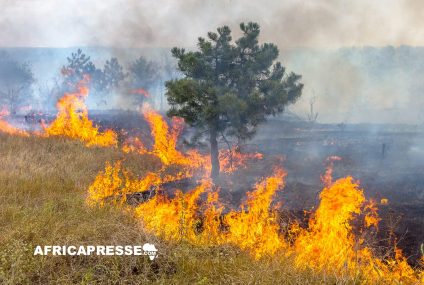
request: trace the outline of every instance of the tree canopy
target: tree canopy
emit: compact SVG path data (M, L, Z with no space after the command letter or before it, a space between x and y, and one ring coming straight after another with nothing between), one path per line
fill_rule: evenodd
M277 61L279 54L277 46L271 43L259 44L260 26L256 23L239 24L243 35L233 42L229 26L218 27L217 32L208 32L207 39L199 37L196 51L187 51L182 48L172 48L172 54L178 61L178 68L185 77L181 79L166 81L167 92L166 96L171 107L168 116L176 116L184 118L187 123L194 127L201 133L208 133L211 146L212 177L217 179L219 172L219 167L217 137L222 136L233 136L240 140L249 139L254 135L258 125L266 120L267 116L282 112L287 105L294 102L300 97L303 86L300 82L301 76L294 73L287 73L283 65Z
M137 89L141 88L145 90L150 93L153 87L157 84L160 77L160 66L155 62L146 60L142 55L129 65L129 73L131 85L132 89Z
M76 84L82 80L86 75L90 76L90 84L94 85L101 80L102 75L102 71L96 67L90 59L90 57L83 53L81 49L78 49L77 52L71 54L71 56L67 58L67 65L62 66L61 72L64 80L63 82L63 86L65 90L73 90Z
M109 92L115 88L118 88L121 82L126 78L127 74L123 72L123 67L119 64L118 59L114 57L113 57L109 60L107 60L104 66L102 74L102 79L100 85L100 89Z
M85 76L89 76L89 85L92 91L96 91L98 95L104 96L97 99L104 104L108 104L104 97L110 95L113 90L117 89L127 76L117 58L113 57L106 61L104 65L103 70L96 67L94 63L91 61L90 57L83 53L81 49L78 49L77 52L71 54L71 56L67 58L67 64L62 67L61 72L63 79L62 85L60 93L73 91L75 89L75 85L82 80Z

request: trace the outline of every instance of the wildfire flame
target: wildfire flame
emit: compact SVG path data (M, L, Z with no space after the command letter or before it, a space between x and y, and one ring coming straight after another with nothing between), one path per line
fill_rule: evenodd
M284 186L284 178L286 174L282 169L277 168L272 176L268 177L256 185L254 192L247 192L247 201L242 207L241 211L232 211L224 218L229 227L229 232L228 241L237 245L241 248L249 250L255 258L259 258L266 254L274 254L286 245L286 243L280 234L280 228L277 219L277 211L270 208L276 191Z
M29 136L29 133L25 131L15 127L5 120L4 117L6 117L10 114L8 109L4 106L0 109L0 132L2 132L11 135L25 136Z
M211 246L223 244L232 244L251 253L252 257L257 259L267 255L273 255L280 251L294 256L295 266L301 269L310 268L343 276L357 277L361 282L373 284L377 281L387 283L393 282L418 283L424 281L424 273L411 267L399 248L394 247L394 258L378 258L360 235L356 236L352 226L353 222L363 216L364 229L371 226L377 226L379 220L376 202L366 199L358 184L350 176L333 181L328 174L332 165L331 161L327 169L326 184L320 195L320 203L310 220L307 228L302 228L296 223L292 224L289 231L290 241L285 238L278 222L278 211L272 204L276 191L284 186L284 178L286 174L282 169L277 168L272 175L257 183L252 192L248 192L246 201L241 206L241 210L232 210L223 215L224 206L219 202L219 191L208 179L203 179L199 185L187 193L177 190L174 197L170 198L159 191L150 199L140 204L134 209L135 215L139 218L146 229L165 239L175 241L186 240L198 246ZM131 174L122 169L119 162L113 167L108 165L105 172L99 174L89 190L89 204L100 204L96 193L100 193L101 201L108 196L125 198L125 194L154 183L159 189L164 180L151 172L142 180L133 179Z
M170 165L179 165L185 167L185 173L186 177L192 177L195 171L205 177L209 174L212 168L209 156L202 154L197 151L192 149L184 153L177 149L177 145L179 137L184 127L184 121L180 118L172 118L171 128L161 115L151 108L148 104L144 104L142 110L142 115L148 123L150 127L153 140L152 150L148 150L139 138L133 138L125 143L122 149L125 152L133 151L142 154L148 153L157 156L165 166ZM251 153L244 153L237 151L235 147L230 150L219 150L220 169L225 173L231 173L238 169L246 167L249 160L259 160L263 158L262 154L257 152Z
M190 160L186 156L176 149L178 138L182 130L183 126L183 120L179 118L175 118L172 123L172 127L170 130L168 125L161 115L156 112L147 105L144 105L144 110L143 114L149 125L151 129L151 134L154 139L152 154L158 156L164 165L176 164L185 165L190 164Z
M219 190L209 179L205 178L211 167L209 157L195 150L184 152L177 149L178 140L184 127L182 119L174 119L171 126L155 111L146 107L143 114L149 125L154 142L150 151L138 137L123 146L123 152L133 151L143 154L156 155L161 161L163 166L158 172L149 172L145 177L140 179L123 167L122 161L107 163L105 169L99 173L88 189L87 204L91 206L98 205L103 206L109 203L133 210L135 215L147 230L165 239L174 241L185 240L199 246L212 246L224 244L231 244L249 252L256 259L282 252L293 257L295 266L301 269L311 268L316 272L328 272L342 276L351 276L363 283L399 283L424 284L424 272L409 265L401 250L395 246L391 257L379 257L367 243L363 236L355 231L353 225L361 224L360 233L371 227L377 229L380 221L377 201L366 199L359 183L349 176L332 181L334 162L341 159L335 156L328 158L328 167L321 178L324 186L320 194L320 204L312 213L306 229L295 223L289 226L289 233L284 233L278 221L279 212L274 203L275 194L284 186L285 171L277 167L272 175L259 181L247 195L239 210L232 209L227 211L220 201ZM89 93L84 81L77 84L77 92L65 94L57 103L58 112L57 117L49 126L44 126L45 136L64 136L83 141L86 145L117 146L117 135L111 130L101 132L88 118L88 112L84 102ZM247 161L253 159L262 159L262 153L243 154L233 148L219 153L222 172L230 173L245 166ZM185 193L179 189L173 197L169 197L160 190L164 183L195 176L198 172L202 178L196 187ZM0 131L15 135L29 136L29 133L12 126L3 119L9 113L3 108L0 112ZM130 209L125 203L129 194L147 191L153 193L151 198ZM174 174L169 174L166 167L178 165L182 170ZM384 197L380 202L383 206L389 202ZM424 256L420 259L424 267Z
M44 132L46 136L62 136L80 140L84 142L87 146L91 146L95 145L100 146L117 146L117 134L111 130L100 132L98 127L93 125L93 122L88 117L88 111L84 101L90 92L87 86L88 77L83 80L76 85L77 92L73 93L66 93L63 97L58 100L57 105L58 113L56 118L49 126L44 126Z
M15 127L0 117L0 131L7 134L11 135L26 136L30 136L28 135L30 134L25 131Z
M329 165L324 176L323 182L325 186L320 195L320 204L310 220L308 229L300 229L295 223L291 230L297 234L293 247L289 251L295 255L295 265L300 268L311 268L317 271L332 272L341 276L346 275L359 277L367 283L371 284L378 280L389 282L396 280L409 283L417 282L424 277L423 272L416 271L409 265L399 249L395 248L395 259L382 259L375 256L371 248L366 245L364 239L356 236L352 229L352 222L364 213L364 227L377 226L380 219L377 213L377 206L374 200L367 201L357 182L350 176L339 179L333 183L331 176L334 161L341 158L329 159Z
M248 193L247 201L239 212L234 210L222 215L223 206L218 201L219 195L209 180L203 180L199 186L185 194L178 190L174 198L170 199L162 195L156 195L153 199L141 204L135 209L136 215L140 218L147 229L166 239L173 240L185 239L195 244L202 245L213 245L225 243L233 244L251 252L255 258L259 258L265 254L271 254L282 248L285 243L279 236L279 229L276 217L276 212L270 209L273 196L277 190L283 186L284 171L278 168L272 176L267 178L257 184L254 191ZM201 198L205 193L207 197L203 203Z

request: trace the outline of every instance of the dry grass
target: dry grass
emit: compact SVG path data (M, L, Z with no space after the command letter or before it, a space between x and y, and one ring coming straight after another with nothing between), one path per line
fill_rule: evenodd
M284 257L264 258L259 261L253 261L247 254L229 246L223 246L211 248L197 248L183 242L175 244L165 242L145 233L136 220L132 216L112 207L98 208L88 208L84 202L87 188L99 170L103 169L105 161L121 159L124 155L120 152L112 149L96 148L86 148L81 143L61 139L23 138L0 135L0 284L144 284L148 283L165 284L354 284L359 282L345 278L338 279L331 274L295 271L291 259ZM147 257L91 256L33 256L35 245L75 245L142 244L146 242L154 243L159 250L160 256L152 263ZM144 174L147 170L159 167L159 162L150 156L126 155L125 163L137 173Z

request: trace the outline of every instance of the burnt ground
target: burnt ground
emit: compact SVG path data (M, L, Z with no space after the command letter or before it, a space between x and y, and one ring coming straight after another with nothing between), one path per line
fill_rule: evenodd
M335 179L349 175L358 180L367 198L379 200L386 197L389 201L388 205L379 205L381 220L377 237L383 241L388 240L392 231L397 238L398 245L414 264L420 256L420 246L424 241L424 128L419 126L391 125L353 125L341 124L337 125L311 124L297 120L283 120L273 119L261 127L256 137L243 147L248 150L258 150L268 157L285 157L281 163L288 173L286 185L279 195L279 199L283 201L284 209L297 214L298 218L302 210L312 210L318 203L318 196L322 186L320 178L324 171L326 158L333 155L341 156L342 160L335 163L333 177ZM133 135L141 136L144 142L151 143L148 126L138 113L129 111L116 111L100 112L92 111L89 117L103 128L113 128L121 134L121 140L129 133ZM233 193L222 193L229 204L238 205L244 194L247 185L252 185L260 175L270 175L270 165L279 160L269 159L254 164L239 177L233 188ZM36 115L28 118L16 116L15 122L37 129L39 120L50 121L55 115ZM223 142L222 147L226 147Z
M388 205L379 205L379 213L382 219L379 226L378 239L383 240L389 239L393 242L392 230L397 239L398 245L412 262L416 262L420 255L420 246L424 241L424 130L418 126L384 125L318 125L312 126L302 122L282 122L274 119L262 128L252 143L259 147L263 153L270 155L285 155L283 165L288 173L286 186L281 195L287 208L296 211L303 209L310 209L318 204L318 193L322 187L320 177L325 169L325 161L328 156L336 155L342 157L341 161L335 162L333 177L335 179L349 175L358 180L367 198L372 198L378 201L382 198L388 198Z

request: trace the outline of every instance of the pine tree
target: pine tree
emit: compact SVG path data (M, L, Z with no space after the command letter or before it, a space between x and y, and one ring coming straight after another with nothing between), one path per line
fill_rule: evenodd
M233 43L230 29L226 25L217 29L217 33L209 31L207 39L200 37L198 41L198 50L187 52L182 48L172 48L172 54L178 61L178 68L184 76L183 78L166 82L167 91L166 95L171 108L168 113L169 116L176 116L184 118L187 123L196 128L200 133L209 133L210 152L212 165L211 177L217 182L220 172L218 152L218 137L223 136L232 136L241 141L251 138L255 133L258 125L266 120L267 116L281 113L286 105L294 102L300 97L303 86L300 82L301 76L293 73L287 74L281 63L276 61L280 52L276 45L269 43L259 44L258 39L260 32L260 26L255 23L241 23L240 28L243 35Z

